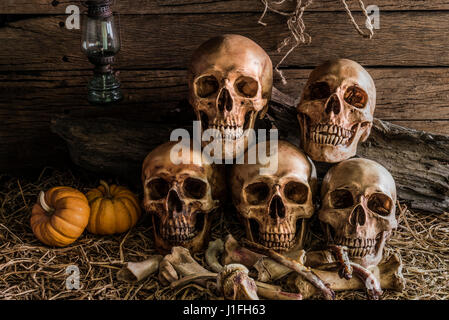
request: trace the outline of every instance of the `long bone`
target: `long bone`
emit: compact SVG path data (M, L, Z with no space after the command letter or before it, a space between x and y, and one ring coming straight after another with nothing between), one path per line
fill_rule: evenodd
M258 281L255 281L255 285L257 286L257 294L267 299L276 300L302 300L302 294L283 292L279 286L270 285L266 283ZM217 240L209 242L209 245L205 255L208 264L215 272L220 272L224 269L235 264L229 264L224 267L219 263L218 255L224 252L225 245L221 239L217 239ZM227 240L232 240L226 244L232 243L235 249L238 244L236 240L230 235L227 238Z
M402 261L400 255L394 254L387 260L376 266L369 267L368 269L379 283L382 289L388 289L398 291L404 290L405 284L405 280L402 274ZM330 263L324 264L318 268L313 269L317 276L327 283L332 290L336 291L357 290L366 289L366 284L356 277L346 280L345 278L341 278L338 271L334 271L339 268L339 264L332 262ZM293 274L289 279L288 282L291 288L296 291L301 292L306 299L319 294L315 287L301 277ZM357 268L354 268L354 275L357 271Z
M265 256L250 250L241 246L233 236L229 234L225 239L225 243L224 256L223 260L224 264L237 263L242 264L249 268L254 267L258 272L257 280L261 282L269 282L277 280L292 272L291 269ZM304 250L299 250L286 253L286 256L302 263L304 262Z
M288 267L299 274L308 281L316 287L326 300L333 300L335 297L335 293L328 287L326 283L321 280L314 272L313 270L305 266L299 262L284 256L271 249L265 247L259 244L247 240L243 240L247 245L264 254L276 261Z
M160 263L163 257L160 255L154 255L141 262L127 262L123 267L117 274L117 278L122 281L126 281L131 282L139 281L144 279L157 271L158 271Z
M171 253L165 256L161 262L159 272L159 280L165 284L170 284L171 288L179 287L194 282L205 287L207 286L207 281L214 280L217 282L217 289L228 299L239 299L254 300L258 299L256 291L256 286L253 279L248 276L248 271L246 267L242 265L231 265L224 269L219 273L210 272L193 259L188 249L181 247L173 247Z
M208 270L203 267L197 262L192 257L189 250L183 247L177 246L172 248L171 253L165 256L160 263L159 274L158 276L161 283L167 285L173 282L188 276L195 275L204 275L211 274ZM195 279L194 278L194 282L200 285L205 286L206 282L203 277L199 277Z

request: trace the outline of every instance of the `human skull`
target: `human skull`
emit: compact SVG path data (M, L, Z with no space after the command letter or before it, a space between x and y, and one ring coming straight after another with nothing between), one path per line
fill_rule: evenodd
M179 152L178 155L183 162L175 165L171 160L170 155L177 142L168 142L158 147L148 154L143 163L142 172L142 179L144 191L144 207L147 213L152 214L155 244L160 251L168 251L174 246L183 246L195 252L201 249L207 240L210 229L212 211L219 207L225 194L224 166L218 166L200 161L200 163L194 163L195 152L189 145L186 149L191 152Z
M318 67L311 73L299 104L297 108L301 134L300 138L302 148L313 160L332 163L340 162L354 156L357 150L357 144L366 140L371 130L376 100L376 90L373 80L368 72L360 65L352 60L344 59L329 61Z
M397 221L395 215L396 192L395 181L389 172L381 165L371 160L359 158L354 158L342 162L330 169L324 178L321 191L322 201L322 206L317 217L323 224L327 238L329 244L335 244L348 247L348 254L351 260L366 267L377 264L381 261L385 244L391 234L393 229L397 228Z
M279 141L277 153L269 155L278 158L278 165L275 173L261 173L261 168L267 168L269 164L263 165L258 160L256 164L237 164L233 166L230 177L230 183L233 201L245 226L247 239L278 251L289 251L302 248L306 233L306 220L312 216L314 211L313 199L317 181L315 167L308 157L293 145L284 141ZM252 148L260 148L262 142L249 149L245 155L254 151Z
M260 111L266 111L271 94L272 86L272 62L268 55L261 47L251 40L239 35L227 34L210 39L201 45L193 54L188 72L189 92L189 102L193 107L202 127L203 132L208 129L215 129L211 134L215 139L210 143L220 145L222 159L234 159L237 155L241 155L248 146L248 133L244 130L253 128L256 118ZM221 133L221 140L217 135ZM225 147L227 143L229 147Z

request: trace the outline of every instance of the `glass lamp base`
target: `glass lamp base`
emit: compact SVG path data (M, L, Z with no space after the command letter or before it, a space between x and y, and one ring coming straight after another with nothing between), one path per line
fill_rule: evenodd
M108 104L121 101L123 99L123 95L120 89L120 83L111 72L107 74L103 74L95 75L93 79L89 81L88 88L88 101L93 104Z

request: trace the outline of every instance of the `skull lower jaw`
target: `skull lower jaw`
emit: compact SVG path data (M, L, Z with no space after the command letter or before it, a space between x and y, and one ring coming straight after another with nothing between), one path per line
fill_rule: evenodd
M163 224L157 214L153 214L153 228L156 248L163 252L169 251L173 246L182 246L189 249L193 252L199 251L205 245L210 228L210 221L208 213L201 214L197 213L196 223L183 226L173 227L166 224Z
M330 225L326 225L326 234L329 245L338 245L347 247L348 251L348 256L351 261L366 267L377 265L382 260L385 243L389 236L388 232L383 231L377 234L376 238L363 238L356 235L346 237L342 235L335 234L334 229Z

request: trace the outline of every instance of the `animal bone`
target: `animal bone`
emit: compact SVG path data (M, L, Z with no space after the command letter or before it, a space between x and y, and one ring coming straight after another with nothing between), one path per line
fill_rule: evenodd
M170 284L171 289L182 286L192 282L211 280L216 280L216 287L219 292L222 293L226 300L259 300L257 293L257 287L255 282L248 274L248 269L244 266L240 264L230 264L222 268L221 272L217 273L205 272L207 273L192 274L181 279L175 281Z
M225 265L233 263L239 263L244 265L249 268L253 267L259 259L263 257L263 255L254 252L246 248L242 247L234 237L230 234L226 236L224 245L225 247L223 262Z
M227 248L232 247L236 251L241 252L242 247L240 247L238 243L232 236L233 235L228 235L226 239L226 244L224 245L222 240L218 239L210 242L208 248L206 252L206 260L209 266L213 269L219 272L224 268L218 261L218 255L224 251L224 246L227 245ZM291 293L283 292L279 286L270 285L259 281L255 281L257 288L257 294L267 299L276 300L302 300L302 295L300 294ZM229 256L235 257L239 257L239 254L232 254ZM260 256L246 249L250 254ZM262 257L260 257L268 262L269 259ZM225 268L229 265L234 265L229 263ZM246 258L242 260L247 261ZM259 263L257 261L256 265Z
M247 244L278 262L288 267L299 274L306 279L311 283L321 292L325 299L330 300L334 300L335 296L334 292L316 275L312 269L306 267L302 264L294 260L284 256L271 249L267 248L263 246L247 240L244 240Z
M223 269L223 267L218 261L218 256L223 253L224 249L224 244L222 240L221 239L217 239L217 240L209 242L209 244L205 254L205 257L206 261L210 267L213 271L218 273L219 272Z
M339 273L340 277L344 278L348 280L352 278L353 271L354 271L348 256L348 251L347 247L343 246L336 245L332 245L328 247L332 251L335 256L340 267Z
M194 274L206 274L210 272L204 268L197 262L192 257L189 250L183 247L176 246L172 248L171 253L165 256L162 260L160 264L159 273L159 280L164 284L170 283L184 277ZM201 285L205 285L205 281L201 279L194 281Z
M291 269L277 262L270 258L254 252L248 249L243 247L229 234L226 238L225 243L225 251L224 260L226 264L235 263L239 263L244 265L249 268L254 267L258 272L258 276L257 280L263 282L269 282L277 280L292 272ZM285 256L304 264L305 254L303 250L296 250L286 253Z
M159 272L159 278L162 283L170 283L170 287L175 288L193 282L205 287L208 280L217 279L222 279L219 281L217 280L218 288L225 296L225 298L249 299L250 300L258 299L256 292L252 287L256 288L254 280L249 277L246 267L241 265L226 266L219 274L210 272L204 268L197 262L193 258L188 249L181 247L173 247L171 254L165 256L161 262Z
M156 272L159 268L160 263L163 257L160 255L154 255L141 262L127 262L121 270L117 274L117 278L122 281L126 281L131 282L139 281L144 279L150 275Z
M232 300L259 300L257 293L257 287L255 281L248 276L249 271L246 267L240 264L229 264L224 267L217 277L217 289L221 292L223 292L225 299Z
M262 257L254 264L254 268L258 271L258 280L262 282L268 282L275 281L282 278L287 275L293 271L292 269L268 257ZM304 264L305 256L305 250L300 250L298 251L292 251L285 254L285 257L297 261L302 264Z
M373 266L368 269L378 281L382 289L388 289L398 291L404 290L405 284L405 280L402 274L402 261L400 255L394 254L387 260L377 266ZM329 267L334 269L339 265L335 263L327 263L319 268L328 270L313 269L316 275L329 285L332 290L336 291L357 290L366 288L364 283L358 279L353 277L352 279L348 280L341 278L337 271L328 271ZM302 294L305 299L310 298L318 293L317 289L300 276L295 275L288 280L290 286ZM356 268L354 268L354 272L356 272Z

